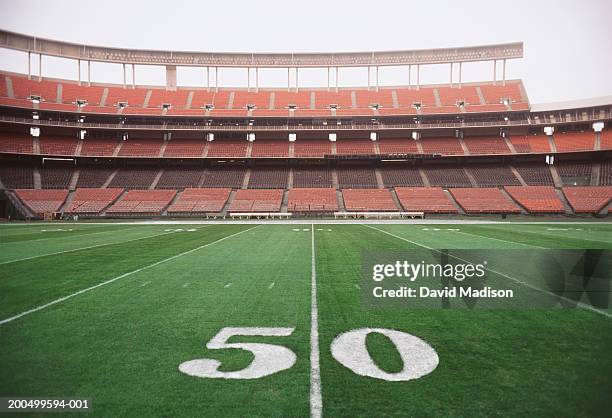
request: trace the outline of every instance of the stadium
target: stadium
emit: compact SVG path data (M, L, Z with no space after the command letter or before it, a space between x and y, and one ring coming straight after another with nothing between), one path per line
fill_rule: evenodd
M36 36L24 25L22 30L0 28L0 50L5 61L0 72L0 414L63 412L68 415L173 417L188 416L607 416L612 412L612 315L610 291L612 268L612 98L608 74L599 95L543 103L531 100L528 86L511 67L529 58L527 42L499 42L387 50L385 38L377 39L377 50L286 52L223 52L174 48L128 47L119 42L77 42L57 36ZM61 61L72 77L45 73ZM220 84L224 71L233 73L240 86ZM475 64L485 69L478 81L465 75ZM164 83L144 83L152 66ZM594 1L603 16L612 17L609 5ZM95 78L104 71L115 72L115 82ZM431 68L443 75L436 83L426 81ZM180 83L188 67L197 83ZM384 78L392 69L402 76L400 83ZM320 84L304 81L317 70ZM20 5L5 9L17 17Z

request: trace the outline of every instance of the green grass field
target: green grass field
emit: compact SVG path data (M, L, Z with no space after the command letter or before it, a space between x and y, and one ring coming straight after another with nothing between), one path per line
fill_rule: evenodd
M0 396L92 398L93 411L86 416L116 417L277 416L307 416L318 411L317 393L320 389L323 416L609 416L612 410L612 318L610 309L372 309L362 306L360 283L362 251L402 251L423 246L438 249L612 249L612 223L445 225L390 224L378 225L332 224L215 224L209 225L49 224L0 225ZM409 333L427 342L436 351L440 364L430 373L411 381L390 381L362 376L339 363L331 354L332 341L341 333L362 328L385 328ZM256 356L247 350L206 348L206 344L225 327L289 328L290 336L231 336L229 343L262 343L285 347L295 354L295 365L260 378L238 379L195 377L179 371L179 365L194 359L217 359L220 372L240 372L251 364ZM374 364L385 373L400 373L404 364L393 342L382 334L370 333L365 346ZM313 341L318 344L320 359L311 358ZM313 281L316 286L316 307L312 301ZM279 361L280 355L267 360Z

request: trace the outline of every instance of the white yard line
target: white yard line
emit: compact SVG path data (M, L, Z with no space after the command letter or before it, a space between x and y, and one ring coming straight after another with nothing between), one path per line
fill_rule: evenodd
M49 240L53 240L65 238L83 237L87 237L95 234L112 233L120 231L123 231L131 229L136 229L132 227L133 228L125 228L110 230L100 231L88 233L71 235L66 235L29 240L8 242L1 244L7 245L24 244L28 244L32 242L36 242ZM85 231L87 228L84 229L71 231L72 232L78 232ZM68 232L66 231L60 231L63 232Z
M608 318L612 318L612 314L606 311L594 307L590 305L575 301L538 287L520 280L501 272L488 268L484 269L498 275L499 275L517 283L537 291L547 294L556 298L559 298L569 303L574 303L581 308L604 316ZM364 225L365 227L376 230L400 240L419 246L423 248L441 253L442 252L438 250L408 239L369 225ZM470 261L453 255L448 255L458 260L468 263Z
M269 290L273 288L275 284L275 282L272 282L268 287Z
M524 243L513 241L506 240L483 235L476 234L468 232L460 231L453 231L456 233L468 235L486 239L498 241L507 243L516 244L528 247L544 249L549 249L546 247Z
M316 261L314 224L311 224L311 340L310 361L311 365L310 378L310 415L314 418L320 418L323 410L321 387L320 364L318 321L317 292Z
M233 284L231 282L229 283L227 283L224 287L224 288L228 288Z
M99 244L91 246L81 247L74 249L67 250L51 253L41 254L34 256L18 259L5 261L0 263L0 265L8 264L23 261L34 259L42 257L56 255L73 252L106 246L126 243L144 239L152 238L169 234L175 233L178 231L173 231L142 237L141 237L123 241L109 243Z
M121 275L108 280L93 286L89 287L39 306L2 320L0 320L0 325L6 324L22 317L44 309L51 306L65 301L79 295L96 289L137 273L144 271L186 255L233 237L249 231L260 225L257 225L251 228L246 229L195 248L159 261L146 266Z

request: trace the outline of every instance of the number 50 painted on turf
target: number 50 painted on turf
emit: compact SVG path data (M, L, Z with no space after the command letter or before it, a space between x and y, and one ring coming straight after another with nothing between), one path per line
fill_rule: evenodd
M405 381L417 379L432 372L438 365L439 359L435 350L423 340L411 334L390 329L378 328L359 328L340 334L331 343L331 354L338 362L358 375L389 381ZM202 378L246 379L258 379L291 368L295 363L297 357L293 351L283 346L273 344L253 343L227 343L228 339L233 336L261 336L278 337L291 335L295 328L247 327L225 327L206 344L207 349L220 349L235 348L251 352L254 357L250 365L241 370L229 372L218 371L221 364L217 359L197 359L184 362L179 365L179 371L189 375ZM396 373L389 373L380 369L371 357L366 346L366 338L369 333L378 333L386 336L393 342L403 362L403 369Z

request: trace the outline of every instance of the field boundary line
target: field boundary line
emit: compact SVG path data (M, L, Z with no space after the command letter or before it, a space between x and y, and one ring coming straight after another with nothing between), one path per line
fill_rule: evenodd
M11 317L1 320L0 321L0 325L8 323L27 315L34 313L82 294L96 289L137 273L144 271L186 255L233 237L249 231L261 225L257 225L252 227L224 237L181 253L175 255L140 268L123 274L71 294L54 300L50 302L20 313Z
M57 255L62 254L84 250L96 248L105 246L121 244L156 237L176 233L180 231L171 231L169 232L165 232L158 234L143 237L135 238L128 240L118 242L110 243L98 244L91 246L84 247L56 252L54 253L42 254L25 258L0 262L0 265L8 264L23 261L49 256Z
M561 296L538 287L501 272L485 267L485 269L493 273L506 278L516 283L527 287L537 291L542 292L554 297L557 297L569 303L574 303L579 307L583 309L588 310L606 317L612 319L612 314L603 310L601 310L590 305ZM365 227L376 230L380 232L401 240L408 242L426 249L441 253L441 251L397 235L369 225L364 225ZM452 255L449 256L461 261L468 263L471 261Z
M457 233L478 237L503 242L525 246L534 248L547 249L549 248L545 247L544 247L536 245L519 242L515 241L511 241L498 238L481 235L468 232L460 231L455 231L455 233Z
M3 243L1 244L24 244L34 242L46 241L51 240L65 238L74 238L69 236L65 236L63 237L51 237L20 241L14 241ZM99 231L85 234L78 234L78 237L87 237L96 234L109 233L128 230L131 229L136 229L134 228L122 228L120 229L103 231ZM65 231L68 232L77 232L75 231Z
M317 289L316 258L314 224L311 224L311 334L310 364L311 368L310 373L310 414L312 418L320 418L323 410L321 387L320 363L318 320Z

